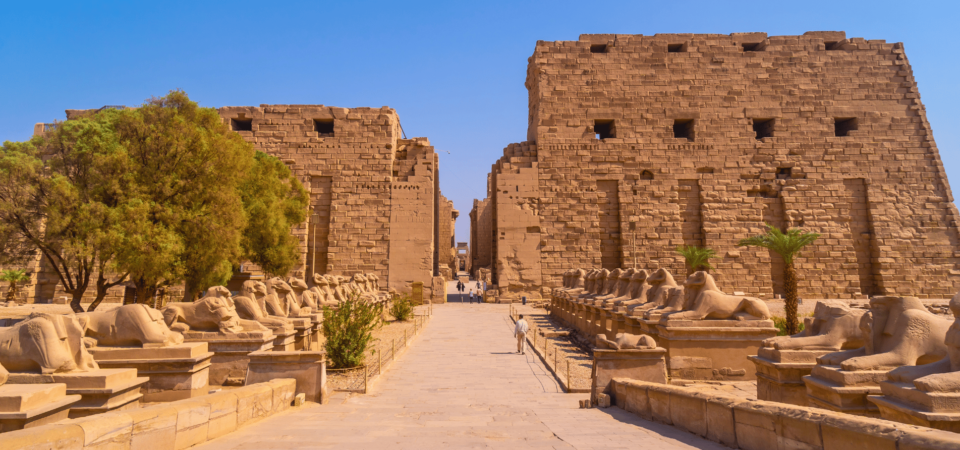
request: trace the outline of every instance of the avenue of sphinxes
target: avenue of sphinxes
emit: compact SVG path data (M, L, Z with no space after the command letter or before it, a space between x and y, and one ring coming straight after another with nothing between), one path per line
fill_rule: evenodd
M204 123L160 102L65 111L65 121L36 123L33 133L41 150L9 140L0 149L0 176L28 167L31 196L106 215L74 223L111 232L60 243L76 259L95 252L103 272L128 270L131 280L111 289L105 300L90 288L68 306L49 252L0 273L0 355L0 450L394 448L960 450L960 218L903 43L850 37L841 31L810 31L801 35L733 34L584 34L574 41L535 41L525 69L527 128L490 166L484 199L472 199L467 243L456 239L460 192L440 194L442 158L445 187L466 187L475 168L423 137L407 137L396 109L293 104L207 107ZM135 160L149 158L123 147L140 138L176 147L183 135L195 141L183 147L217 158L199 160L208 182L195 191L219 193L192 215L164 207L164 197L187 196L164 185L162 195L122 198L120 180L152 178ZM130 258L153 250L137 214L163 216L165 233L207 234L166 270L177 295L143 295L159 258ZM221 281L180 276L173 265L201 261L198 242L218 245L231 231L267 227L279 241L219 258ZM303 224L275 218L269 205L243 214L273 220L272 227L250 220L208 226L240 192L258 202L302 192L293 177L310 193ZM261 157L272 162L263 184L226 185L225 154L244 164ZM105 183L117 205L71 184L89 169L123 168ZM69 123L95 136L72 149L48 144L49 136L61 136ZM132 127L112 115L156 113L173 116L174 132L146 119ZM37 207L37 228L50 235L63 209ZM431 95L444 92L423 58L416 63ZM285 248L287 270L272 268L262 253ZM0 213L19 203L0 188ZM316 28L325 33L343 18L332 14ZM377 68L394 83L405 67ZM204 177L182 176L170 185L189 186ZM425 30L425 20L395 25ZM111 228L121 218L139 226ZM164 98L190 99L179 89ZM14 296L20 278L26 294Z

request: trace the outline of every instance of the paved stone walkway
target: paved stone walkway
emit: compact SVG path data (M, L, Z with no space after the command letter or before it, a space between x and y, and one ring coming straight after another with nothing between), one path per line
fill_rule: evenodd
M589 395L560 393L556 383L532 353L517 355L507 305L479 304L448 304L434 306L434 317L411 347L384 376L372 393L321 406L308 407L275 416L198 447L204 449L290 449L337 448L385 450L438 448L631 449L726 448L669 426L648 422L616 408L600 409L579 409L578 401Z

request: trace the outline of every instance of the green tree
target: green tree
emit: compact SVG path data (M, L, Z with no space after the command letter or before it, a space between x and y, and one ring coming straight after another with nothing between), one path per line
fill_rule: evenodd
M29 277L23 269L7 269L0 272L0 281L4 281L9 283L9 287L6 298L6 302L16 301L16 298L19 291L18 283L29 281Z
M738 246L754 246L766 248L778 254L783 258L784 264L783 274L784 280L786 325L786 335L792 335L799 332L797 290L797 277L794 265L794 259L804 247L810 244L820 237L819 233L805 232L799 229L790 229L785 233L772 225L766 223L767 233L739 241Z
M92 273L97 272L98 300L102 300L108 288L123 281L123 276L113 281L106 280L106 269L113 256L113 240L104 238L116 232L116 213L126 181L125 158L113 132L109 114L95 114L90 117L59 123L43 134L23 143L4 142L0 159L0 242L4 242L2 260L21 259L25 254L39 251L50 269L56 273L65 292L72 296L71 306L75 312L84 312L79 302L88 287Z
M372 332L379 324L382 316L383 308L382 304L375 303L362 299L359 292L351 295L335 309L325 306L323 310L324 315L323 328L326 341L325 346L328 356L335 368L350 368L363 365L365 353L372 338Z
M708 248L691 245L689 246L679 246L676 250L680 255L684 257L688 276L697 271L702 270L708 271L714 269L709 263L709 259L714 258L716 254L715 250Z
M164 97L151 99L139 108L118 111L114 129L129 159L129 171L134 181L124 205L122 239L117 250L115 266L129 275L136 288L136 303L150 303L157 290L186 280L187 295L226 281L242 255L241 238L247 223L238 186L247 176L253 164L254 148L226 126L215 109L200 107L182 91L176 90Z
M309 201L309 195L306 190L281 160L257 150L254 157L255 161L254 165L240 187L244 210L248 219L242 238L244 258L260 266L266 273L281 277L299 263L299 239L291 234L291 228L306 221Z

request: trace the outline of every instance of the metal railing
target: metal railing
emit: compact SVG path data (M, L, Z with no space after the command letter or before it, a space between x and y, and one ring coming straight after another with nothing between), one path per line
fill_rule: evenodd
M403 338L395 338L386 342L376 339L377 344L375 349L371 349L365 360L365 364L357 367L340 369L326 369L328 384L332 390L339 391L361 393L367 394L372 380L377 378L384 373L385 365L395 361L400 351L406 348L412 339L422 331L425 325L431 318L432 310L428 308L429 313L421 314L414 313L413 332L409 334L405 328Z
M542 360L548 370L552 371L566 392L586 392L591 388L592 380L589 374L592 370L593 359L591 355L584 351L569 338L563 337L546 337L543 330L547 324L552 328L564 328L554 324L548 315L526 313L524 319L528 319L529 329L527 336L528 345ZM510 315L512 320L516 321L520 312L511 304Z

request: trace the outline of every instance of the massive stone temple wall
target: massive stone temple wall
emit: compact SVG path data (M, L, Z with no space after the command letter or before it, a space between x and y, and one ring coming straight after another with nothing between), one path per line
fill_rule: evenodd
M738 240L763 232L763 223L820 232L823 236L797 259L802 297L847 298L881 294L951 297L960 285L957 212L903 44L846 37L843 32L810 32L800 36L768 36L764 33L623 35L582 35L578 41L538 42L528 65L529 119L527 143L509 145L492 169L487 200L476 202L470 226L481 230L486 201L493 210L492 257L493 277L503 296L531 295L560 284L560 273L572 267L666 267L681 275L686 269L675 249L680 245L708 246L718 252L714 272L721 286L769 299L782 292L781 259L765 249L736 247Z

